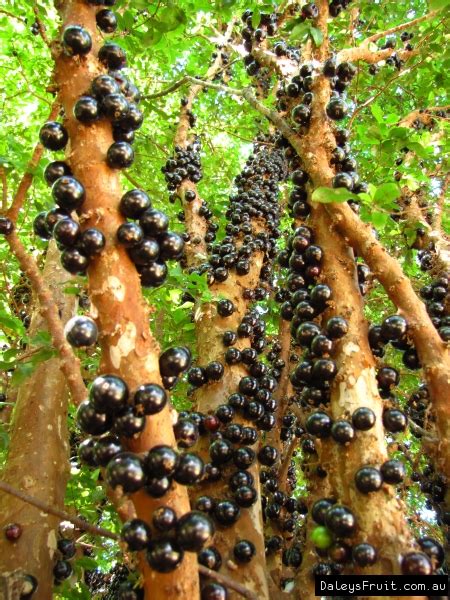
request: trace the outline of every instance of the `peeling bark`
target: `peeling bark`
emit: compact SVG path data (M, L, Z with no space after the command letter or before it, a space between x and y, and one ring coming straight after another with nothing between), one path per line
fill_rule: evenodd
M105 162L106 153L113 140L110 124L105 119L86 127L75 120L72 110L77 98L88 89L93 78L103 71L95 57L99 46L95 18L96 8L81 1L68 0L61 10L64 24L77 23L89 31L93 40L93 50L84 58L70 58L61 53L56 58L55 78L59 89L59 98L65 110L65 124L70 136L70 148L66 156L74 174L83 184L86 190L86 198L80 218L83 227L98 227L106 237L106 247L99 257L93 260L88 270L89 294L100 331L101 371L118 374L126 381L131 390L144 383L161 383L158 360L159 348L149 329L149 310L143 298L138 274L126 251L116 243L116 231L123 220L117 208L122 194L118 172L110 169ZM140 561L144 579L145 598L155 600L166 600L180 596L198 598L198 577L196 556L188 552L177 571L167 574L160 574L150 569L143 556ZM129 448L137 453L145 452L157 444L175 445L170 409L168 405L164 410L148 419L145 430L137 439L129 442ZM185 487L175 484L161 500L151 498L141 491L132 496L138 516L148 522L157 506L170 505L179 516L190 510L188 494Z
M20 386L11 421L11 436L6 465L1 475L2 480L59 509L63 509L66 484L69 475L68 452L67 408L69 395L59 357L54 357L39 365L33 374ZM52 595L54 555L57 541L57 530L60 519L4 493L0 493L0 512L3 524L16 523L21 525L23 532L18 541L11 543L4 536L0 536L0 573L12 572L18 567L37 578L39 585L33 597L37 600L48 600ZM76 296L63 294L64 285L72 278L59 264L59 253L54 242L50 242L43 275L52 290L55 300L64 320L68 320L76 312ZM45 329L46 324L37 304L33 314L30 327L30 336Z

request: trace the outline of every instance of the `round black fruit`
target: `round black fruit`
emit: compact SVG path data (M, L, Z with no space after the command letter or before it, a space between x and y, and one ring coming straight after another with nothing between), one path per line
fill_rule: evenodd
M355 410L352 415L352 422L355 429L362 431L366 431L372 428L375 424L376 416L373 410L366 407L362 407Z
M383 478L381 472L377 468L369 466L364 466L357 471L355 475L355 484L357 489L361 492L366 494L371 492L378 491L381 487L383 482Z
M163 409L167 402L167 395L164 389L157 384L143 384L135 391L133 399L136 409L139 414L150 415L156 414Z
M67 53L73 56L76 55L86 55L92 49L92 40L88 31L81 26L71 25L64 29L62 37L63 46Z
M90 346L96 343L98 336L98 330L94 321L88 317L80 316L74 316L66 324L64 330L65 336L70 345L74 347L83 347Z
M123 452L115 456L108 465L106 471L106 478L110 486L114 488L121 486L125 493L132 493L137 491L145 485L146 481L146 477L141 459L135 454L127 452Z
M64 149L68 142L69 137L67 131L63 125L54 121L49 121L42 126L39 133L39 137L40 141L45 148L54 151L56 151Z
M97 120L99 116L99 111L98 104L96 99L90 96L81 96L77 101L74 106L73 112L76 119L82 123L87 124L91 123Z
M131 166L134 160L134 151L131 145L125 142L114 142L108 149L107 154L106 161L109 167L113 169L122 169L127 168Z
M126 407L129 394L128 386L120 377L113 375L101 375L94 379L90 391L90 398L93 403L95 408L98 412L102 412L110 414L118 413Z
M52 195L57 205L68 211L76 210L81 206L85 199L85 188L78 180L71 176L62 176L53 183L52 190Z
M126 543L130 551L143 551L148 545L151 538L151 532L150 528L145 521L135 518L125 523L122 528L121 535L122 540Z
M120 70L126 66L126 54L124 50L118 45L114 43L106 43L99 51L98 56L99 60L110 70Z
M116 30L117 26L117 19L113 11L106 9L102 9L96 13L96 21L97 25L103 32L108 33L112 33Z
M174 347L168 349L159 356L159 365L161 374L165 376L177 376L189 369L191 362L191 352L185 347Z
M68 164L63 161L53 161L48 164L44 171L44 177L48 185L52 185L56 180L63 176L68 175L68 176L72 175L71 169Z
M178 521L176 527L176 536L177 542L182 549L186 551L195 552L201 551L206 544L211 540L215 530L214 525L210 518L205 513L198 511L191 511L181 517Z
M168 573L179 567L183 559L183 552L181 548L179 548L175 541L162 538L158 540L151 541L148 547L146 556L151 567L156 571L163 573Z
M142 190L134 189L125 193L120 200L119 209L123 216L133 219L138 219L145 210L151 208L151 204L150 199L146 193Z
M241 563L246 563L250 562L255 555L256 549L254 545L251 541L247 540L241 540L236 543L233 549L233 554L237 561Z

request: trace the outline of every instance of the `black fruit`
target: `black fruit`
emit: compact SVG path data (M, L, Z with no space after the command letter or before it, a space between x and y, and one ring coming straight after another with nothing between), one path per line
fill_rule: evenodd
M402 557L401 566L402 574L412 576L423 575L430 575L432 572L432 566L430 561L428 557L425 553L419 552L411 552L406 554Z
M383 424L385 428L389 431L393 433L404 431L407 427L408 422L407 417L404 412L397 409L386 409L383 414Z
M204 464L201 458L194 454L187 453L180 456L178 464L173 477L174 477L175 481L184 485L191 485L198 482L203 476L205 468Z
M160 478L172 476L179 465L179 456L171 446L159 445L153 447L148 453L145 459L145 469L149 476L153 478ZM193 456L191 455L182 455L185 456Z
M52 195L57 205L68 211L76 210L81 206L85 199L85 190L83 185L78 180L71 176L62 176L53 183L52 190Z
M47 183L47 184L51 185L59 178L65 175L71 176L72 174L71 170L68 164L62 161L53 161L48 164L44 171L44 177Z
M62 39L63 45L67 53L73 56L76 55L85 55L92 49L92 40L89 32L82 27L76 25L72 25L65 28L63 32Z
M126 53L121 47L114 43L107 43L102 47L100 49L98 55L99 60L110 70L120 70L126 66Z
M120 412L126 407L129 394L128 386L122 379L114 375L101 375L94 380L91 387L89 396L94 405L95 409L100 412L111 414Z
M155 529L161 532L166 532L171 529L176 525L177 519L176 514L172 508L165 506L161 506L154 511L152 517L152 523Z
M348 107L344 101L340 98L332 98L329 102L326 107L326 113L329 118L336 121L344 119L348 113Z
M177 542L182 549L186 551L195 552L201 551L206 544L211 540L215 530L213 523L209 517L202 512L196 511L191 511L180 518L177 523L176 528L176 536Z
M332 533L340 537L350 537L356 530L356 520L351 510L344 506L336 504L329 508L325 515L325 523Z
M352 558L354 563L360 567L364 567L372 565L376 562L377 558L377 553L375 548L370 544L366 543L362 543L354 546L352 552Z
M384 481L389 484L396 484L401 483L404 479L406 475L406 470L403 462L393 459L387 461L381 465L380 471Z
M341 444L345 444L350 442L354 439L355 435L355 431L351 424L347 421L343 420L338 420L333 423L331 430L331 435L335 441Z
M148 545L151 538L151 532L150 528L145 521L136 518L126 522L123 526L121 532L121 538L127 545L129 550L134 551L143 551Z
M137 491L145 485L146 479L141 459L135 454L129 452L125 452L115 456L108 465L106 471L106 478L110 486L114 488L121 486L125 493L132 493Z
M67 247L75 245L80 235L80 228L79 224L75 221L68 217L62 219L57 222L53 230L53 235L55 240L63 247Z
M357 489L361 492L366 494L371 492L378 491L381 487L383 482L383 478L381 472L376 467L366 466L361 468L356 472L355 477L355 484Z
M133 219L138 219L144 211L151 208L151 202L149 196L142 190L134 189L125 193L120 200L119 209L123 216Z
M77 244L77 248L81 253L89 258L91 258L95 256L101 252L105 246L106 242L105 236L103 234L99 229L95 228L88 228L82 232L79 239Z
M42 126L39 133L39 137L40 141L45 148L54 151L56 151L64 149L68 142L69 137L67 131L63 125L54 121L49 121Z
M323 412L317 411L319 412L312 413L307 419L305 425L307 431L311 434L316 436L320 438L325 438L329 436L331 431L332 424L332 420L329 415Z
M256 553L256 549L254 545L251 541L247 540L241 540L236 543L233 549L233 554L237 561L241 563L246 563L250 562Z
M136 409L139 414L150 415L156 414L163 409L167 402L167 395L163 388L157 384L144 384L137 388L134 394L133 399Z
M90 401L86 400L79 405L77 412L77 422L80 428L86 433L93 435L101 435L109 431L112 425L112 420L111 416L106 414L97 412L94 406Z
M83 347L90 346L96 343L98 336L98 330L94 321L88 317L80 316L74 316L65 324L64 332L67 340L71 346L78 347Z
M116 30L117 26L117 19L113 11L106 9L102 9L96 13L96 21L97 25L103 32L108 33L112 33Z
M146 556L151 567L155 570L162 573L168 573L179 567L182 561L184 552L178 546L175 541L162 538L162 539L151 541L148 547Z
M87 124L91 123L97 120L99 116L99 110L98 105L96 99L90 96L81 96L77 101L74 107L73 112L76 119L82 123Z
M376 416L372 409L366 407L362 407L355 410L352 415L352 421L353 425L357 430L366 431L370 429L374 426L376 420Z
M134 160L134 153L133 149L129 143L123 142L114 142L108 149L107 154L106 161L109 167L113 169L122 169L127 168L131 166Z
M238 505L234 502L229 500L222 500L217 503L214 509L214 516L217 522L221 525L225 527L230 527L239 519L240 515L240 509Z
M168 377L177 376L189 369L191 362L191 352L185 347L176 347L168 349L159 356L159 365L161 374Z

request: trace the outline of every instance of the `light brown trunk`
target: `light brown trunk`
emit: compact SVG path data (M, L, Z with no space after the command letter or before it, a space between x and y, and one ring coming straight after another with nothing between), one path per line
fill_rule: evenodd
M69 476L67 414L68 393L64 375L60 369L60 360L56 356L39 365L32 375L19 388L11 422L11 436L6 465L1 475L2 480L56 508L63 509L66 484ZM33 575L39 581L37 590L33 596L37 600L47 600L52 596L54 555L56 548L59 519L4 493L0 493L0 510L2 526L9 523L18 523L22 528L22 536L15 542L8 541L4 535L0 535L0 573L4 575L19 568L25 573ZM43 275L52 290L63 320L68 320L76 311L76 296L64 294L64 286L72 277L62 269L55 243L51 241L47 254ZM34 310L29 331L31 336L46 328L38 306Z
M65 57L62 53L57 57L55 78L66 117L65 123L70 136L70 148L67 156L74 174L83 184L86 190L86 199L80 219L83 226L100 228L106 238L106 247L99 257L92 261L88 271L89 294L92 304L92 310L99 326L102 355L100 372L117 373L126 381L131 390L144 383L161 383L158 360L159 347L149 328L149 310L143 298L138 274L124 249L116 244L116 232L123 219L119 213L118 206L122 193L118 172L110 169L105 162L107 149L113 142L111 126L105 119L89 126L82 125L74 119L72 110L77 98L88 90L92 79L102 71L96 57L100 41L96 33L95 13L97 8L82 1L67 1L62 9L63 25L77 23L89 31L93 40L93 49L87 57L81 59ZM180 567L172 573L160 574L150 569L143 556L141 562L146 600L167 600L180 597L197 598L199 593L196 554L187 553ZM145 452L157 444L175 445L170 408L167 406L164 410L148 419L146 428L140 437L128 445L135 452ZM191 510L186 487L175 484L161 500L152 499L143 492L134 493L133 498L138 516L148 522L154 510L161 505L171 506L179 516Z

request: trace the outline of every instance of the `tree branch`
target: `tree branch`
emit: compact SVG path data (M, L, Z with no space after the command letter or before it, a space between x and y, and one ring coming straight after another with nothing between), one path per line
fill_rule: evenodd
M80 362L65 338L63 327L52 292L43 278L34 260L26 251L16 232L14 231L5 238L25 275L27 275L38 298L41 312L46 321L52 340L53 345L58 352L61 359L61 369L66 377L67 382L74 404L78 405L88 397L88 393L82 378L80 368Z
M1 207L1 212L6 212L7 208L8 186L5 168L4 167L0 167L0 177L2 185Z
M85 531L94 535L105 537L115 540L120 540L120 535L100 527L91 524L82 519L73 516L66 512L53 507L34 497L0 480L0 490L8 494L12 495L26 503L32 505L48 514L50 514L72 523L81 530Z
M34 172L42 157L44 150L43 146L39 143L36 146L15 194L11 206L5 215L14 222L16 221L20 210L22 207L34 177ZM60 108L59 102L55 100L52 106L47 120L54 120L58 115Z
M393 27L382 32L379 32L365 39L361 44L367 45L371 43L375 42L390 35L409 28L413 27L418 24L425 21L430 20L436 16L441 10L433 10L425 15L399 25Z

